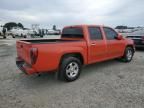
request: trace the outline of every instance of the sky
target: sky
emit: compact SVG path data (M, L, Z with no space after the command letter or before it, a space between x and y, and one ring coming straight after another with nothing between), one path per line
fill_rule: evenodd
M0 24L3 24L7 22L20 22L26 27L31 27L32 24L39 24L41 28L48 28L52 26L53 25L57 25L57 27L61 28L64 26L70 25L87 24L94 24L112 26L114 27L118 25L135 26L144 26L144 0L0 0Z

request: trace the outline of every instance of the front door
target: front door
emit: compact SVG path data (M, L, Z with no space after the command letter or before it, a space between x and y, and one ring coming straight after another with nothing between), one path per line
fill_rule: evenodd
M109 58L113 58L122 56L125 46L123 42L125 41L121 40L116 39L116 38L118 35L117 31L116 33L114 29L113 31L113 29L108 27L104 27L105 36L107 41L107 57Z

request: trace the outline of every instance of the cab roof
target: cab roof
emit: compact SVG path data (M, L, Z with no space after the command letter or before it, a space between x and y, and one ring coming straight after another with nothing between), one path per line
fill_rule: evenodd
M104 27L108 27L110 26L100 25L88 24L83 24L79 25L75 25L65 26L64 28L77 27L84 27L91 26Z

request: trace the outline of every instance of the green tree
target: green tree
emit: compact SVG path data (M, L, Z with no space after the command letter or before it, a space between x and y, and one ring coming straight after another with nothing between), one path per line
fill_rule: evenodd
M14 22L9 22L5 24L4 27L8 29L6 30L9 30L13 28L14 27L18 27L23 29L25 27L20 23L18 23L18 24Z
M9 30L13 28L13 27L17 27L17 24L14 22L9 22L4 25L4 27L8 29L6 30Z
M23 29L25 27L20 23L18 23L17 26Z

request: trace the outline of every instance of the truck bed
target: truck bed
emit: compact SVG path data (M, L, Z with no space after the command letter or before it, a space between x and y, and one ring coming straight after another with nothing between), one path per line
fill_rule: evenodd
M23 41L31 43L36 44L42 43L40 44L45 43L52 43L65 42L72 42L83 41L81 40L69 40L55 39L38 39L34 40L20 40Z

